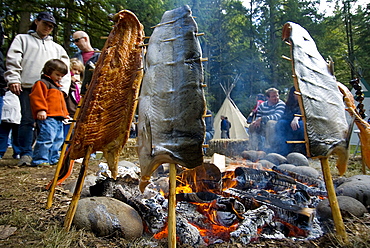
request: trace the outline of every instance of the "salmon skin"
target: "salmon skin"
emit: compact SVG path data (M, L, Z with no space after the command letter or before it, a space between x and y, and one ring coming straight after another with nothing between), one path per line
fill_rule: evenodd
M305 125L305 134L307 154L313 157L327 157L332 153L336 153L339 158L337 162L337 166L341 174L345 172L349 155L348 153L350 126L346 121L345 106L343 100L343 96L338 88L337 81L329 64L323 58L318 51L315 42L307 31L299 25L292 22L287 22L283 28L283 40L287 41L291 47L291 54L295 89L300 93L299 101Z
M138 141L138 150L141 175L140 190L143 191L148 183L153 172L163 163L174 163L189 168L193 168L203 163L203 155L202 146L205 134L205 126L203 118L205 111L205 100L202 86L203 78L203 69L201 60L202 54L200 45L197 36L198 28L187 5L173 10L164 12L160 23L156 26L150 38L145 59L145 72L139 98Z
M116 178L118 171L118 164L119 154L126 142L129 136L130 128L137 104L138 94L143 75L142 65L143 43L144 35L143 26L139 21L134 13L127 10L122 10L114 16L113 20L116 22L103 48L95 69L78 116L70 150L70 159L76 159L84 156L89 147L92 147L92 153L99 150L102 151L112 173L112 177Z

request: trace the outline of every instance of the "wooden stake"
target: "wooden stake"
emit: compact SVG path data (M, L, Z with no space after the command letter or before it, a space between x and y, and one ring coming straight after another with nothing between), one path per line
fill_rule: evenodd
M168 247L171 248L176 248L176 173L176 164L170 164L169 177L169 197L168 218Z
M333 183L328 160L328 157L323 157L325 158L320 158L321 165L323 173L325 183L328 195L328 197L331 209L335 227L337 235L337 238L343 242L344 243L348 243L348 237L346 232L345 229L342 217L336 195L335 189Z
M49 193L46 208L47 209L51 208L53 202L53 198L55 193L55 187L56 187L60 171L63 164L66 151L68 143L64 142L61 152L60 156L52 182ZM66 140L70 140L75 123L75 122L70 123L70 127L66 137ZM80 111L80 107L83 101L83 96L82 96L78 105L79 106L76 110L73 120L77 120L76 119Z
M71 203L67 212L64 224L64 228L67 233L70 229L76 210L80 196L83 186L88 166L89 159L92 152L92 146L89 146L89 147L86 152L85 155L80 171L79 175L75 188Z

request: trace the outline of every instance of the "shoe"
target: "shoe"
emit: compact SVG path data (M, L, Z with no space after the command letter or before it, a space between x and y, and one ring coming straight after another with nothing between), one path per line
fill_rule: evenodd
M20 159L20 155L19 154L15 154L11 156L15 159Z
M32 158L31 156L27 155L23 155L22 157L21 155L20 162L19 160L18 166L31 166Z
M36 165L39 167L50 166L50 163L46 162Z
M29 166L32 167L46 167L50 166L50 163L46 162L39 164L35 164L33 163Z

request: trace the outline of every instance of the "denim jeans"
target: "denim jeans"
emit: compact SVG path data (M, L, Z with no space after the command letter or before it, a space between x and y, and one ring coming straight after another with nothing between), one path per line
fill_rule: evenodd
M11 130L12 132L12 139L13 157L14 157L20 153L19 145L18 140L18 130L19 124L3 122L0 125L0 155L3 156L7 150L8 146L8 139L10 132Z
M295 131L293 131L290 125L292 120L280 119L277 124L276 127L276 141L278 149L277 153L281 154L281 155L285 156L294 151L299 152L305 154L305 145L303 144L288 144L287 141L303 141L304 139L304 124L302 120L299 121L299 124L300 128Z
M21 106L21 112L22 116L21 121L19 128L19 136L18 140L19 142L20 154L21 156L26 155L32 156L32 147L33 139L35 124L35 120L33 119L30 102L29 94L30 94L32 89L30 88L22 88L22 89L21 93L19 97Z
M64 141L63 129L63 125L62 121L48 116L46 120L37 120L37 124L39 127L40 131L37 137L36 144L34 148L32 165L38 165L44 163L56 164L59 159L59 149Z

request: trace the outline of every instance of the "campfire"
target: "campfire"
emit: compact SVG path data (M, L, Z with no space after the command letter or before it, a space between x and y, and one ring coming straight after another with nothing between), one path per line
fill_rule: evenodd
M181 243L187 243L194 246L201 245L208 245L223 242L236 242L246 244L256 241L260 238L273 238L277 239L290 237L304 239L316 238L323 234L314 213L315 206L327 196L323 181L318 179L300 175L273 167L272 169L264 168L257 163L248 162L244 159L240 159L222 171L214 164L205 162L202 166L190 169L177 168L176 206L177 240ZM146 232L153 235L154 239L163 239L168 237L167 215L168 205L168 178L165 164L160 169L156 176L142 195L138 189L138 180L127 174L120 177L115 181L109 177L98 181L91 191L93 195L114 197L130 205L138 211L146 225Z

